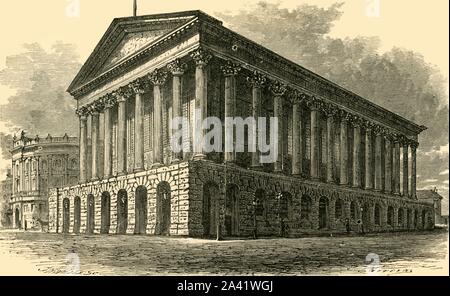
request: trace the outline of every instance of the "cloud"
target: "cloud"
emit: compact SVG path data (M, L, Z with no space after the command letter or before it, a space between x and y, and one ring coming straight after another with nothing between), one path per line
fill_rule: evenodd
M447 143L446 145L440 146L438 147L440 148L434 147L430 150L424 153L426 156L435 157L442 159L448 159L449 153L449 144ZM447 175L448 173L448 168L447 170Z
M443 183L448 185L449 184L449 180L445 180L444 182L443 180Z
M447 169L439 173L439 175L448 175L449 173L449 169Z

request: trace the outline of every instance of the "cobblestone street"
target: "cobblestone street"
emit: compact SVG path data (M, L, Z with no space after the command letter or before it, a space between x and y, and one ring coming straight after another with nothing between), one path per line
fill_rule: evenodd
M168 237L103 235L85 236L61 235L25 232L0 231L0 275L31 275L35 274L52 275L64 275L72 270L69 261L76 262L73 258L79 258L80 264L79 270L82 275L267 275L367 275L416 275L420 274L433 275L448 275L448 233L443 231L412 233L369 235L362 237L321 237L290 239L274 239L212 241L197 239ZM369 268L366 258L372 261Z

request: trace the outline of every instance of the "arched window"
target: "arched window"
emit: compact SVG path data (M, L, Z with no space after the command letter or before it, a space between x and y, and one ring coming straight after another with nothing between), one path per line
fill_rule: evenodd
M280 198L280 213L279 211L280 218L285 219L291 219L292 217L292 195L288 192L282 192Z
M303 195L301 198L301 219L309 220L311 216L312 208L312 204L311 197L307 195Z
M350 205L350 218L354 221L358 220L357 219L357 206L356 202L352 201Z
M394 217L394 210L392 206L390 206L388 207L387 216L387 224L391 226L393 225Z
M265 191L262 189L257 189L255 192L255 199L257 203L257 215L259 215L263 217L265 221L268 217L268 202L265 195Z
M404 212L403 208L399 208L398 211L398 226L403 226L404 222L403 224L404 216Z
M374 219L375 225L381 225L381 220L380 216L382 215L380 213L381 209L380 211L380 207L377 203L375 206L374 213Z
M335 219L341 219L343 215L343 203L341 199L340 198L336 200L335 205Z

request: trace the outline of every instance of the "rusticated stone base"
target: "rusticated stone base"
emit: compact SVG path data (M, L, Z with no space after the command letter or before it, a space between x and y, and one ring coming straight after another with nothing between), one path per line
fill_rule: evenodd
M52 232L74 232L74 198L81 197L81 220L79 232L84 233L87 229L87 196L91 193L94 197L94 233L100 233L104 227L102 220L102 193L108 192L110 199L110 216L109 233L116 233L118 219L117 198L119 190L126 190L128 201L127 211L128 215L126 233L136 233L136 210L135 195L138 187L142 186L147 190L146 217L146 234L163 234L197 237L216 237L218 230L223 237L245 236L254 236L256 215L257 235L262 236L296 236L313 234L346 233L348 228L352 232L381 232L432 229L434 224L434 209L432 205L403 197L367 190L351 188L276 174L246 169L232 165L224 165L205 160L186 162L128 175L66 188L51 190L49 201L50 223L49 227ZM163 181L170 186L170 213L161 209L161 195L158 187ZM166 234L158 230L170 214L169 230ZM65 210L64 199L68 200L69 207ZM258 197L257 204L254 203L256 193Z

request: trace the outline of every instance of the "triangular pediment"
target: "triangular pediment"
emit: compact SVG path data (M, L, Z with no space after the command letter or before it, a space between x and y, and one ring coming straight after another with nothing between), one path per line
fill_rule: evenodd
M151 15L133 17L119 18L114 19L106 32L67 90L71 92L108 71L158 40L199 16L203 12L197 11L185 11L185 12Z

